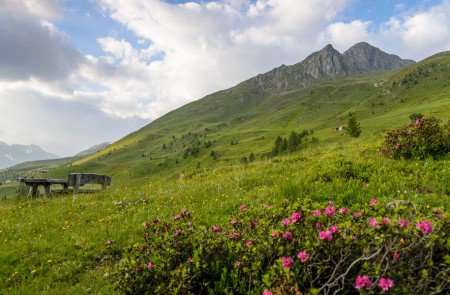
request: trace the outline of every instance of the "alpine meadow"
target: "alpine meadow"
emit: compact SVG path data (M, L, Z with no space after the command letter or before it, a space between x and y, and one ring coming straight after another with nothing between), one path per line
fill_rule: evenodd
M366 42L358 42L341 53L330 43L294 65L283 65L170 111L118 140L104 143L106 137L99 137L95 146L73 155L32 157L31 151L22 152L25 161L15 160L10 146L5 145L5 168L0 171L0 294L403 294L449 294L450 284L450 51L443 51L416 62L385 51ZM72 130L79 128L88 134L91 130L71 122L61 140L70 145L77 140ZM189 5L156 0L174 9ZM37 127L33 130L45 138L55 136ZM96 87L82 78L82 91ZM55 78L52 96L61 89ZM3 81L0 74L0 88L11 89ZM123 15L116 11L112 19L120 19ZM107 133L108 123L98 123ZM127 29L136 30L132 22Z

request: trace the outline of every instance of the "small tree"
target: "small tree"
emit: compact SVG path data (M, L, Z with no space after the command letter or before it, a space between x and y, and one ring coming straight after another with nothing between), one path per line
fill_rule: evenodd
M359 136L361 132L360 124L361 123L357 122L357 119L353 114L348 117L347 125L345 131L346 133L352 137L359 137Z

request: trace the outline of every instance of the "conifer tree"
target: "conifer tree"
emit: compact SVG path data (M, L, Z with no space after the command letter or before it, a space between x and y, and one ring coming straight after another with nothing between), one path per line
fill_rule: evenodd
M345 132L352 137L359 137L361 130L360 124L361 123L357 122L357 118L352 114L348 117L347 125L345 131Z

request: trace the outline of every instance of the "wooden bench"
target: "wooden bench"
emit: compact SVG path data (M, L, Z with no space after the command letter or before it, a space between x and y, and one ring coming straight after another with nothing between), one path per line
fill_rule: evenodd
M83 173L71 173L68 177L68 184L69 186L73 186L74 190L74 194L79 192L79 187L84 185L88 183L93 184L100 184L102 190L107 189L105 188L111 184L111 177L110 177L106 175L95 174Z
M68 193L68 187L73 186L74 193L80 193L80 187L86 184L100 184L102 190L107 189L105 188L111 184L111 177L106 175L86 173L72 173L68 175L68 180L62 179L45 179L41 178L37 179L29 178L22 178L18 180L23 183L30 186L29 196L37 197L38 189L39 186L44 186L44 196L50 196L51 191L50 189L51 185L58 184L63 186L63 188L60 192L64 193Z

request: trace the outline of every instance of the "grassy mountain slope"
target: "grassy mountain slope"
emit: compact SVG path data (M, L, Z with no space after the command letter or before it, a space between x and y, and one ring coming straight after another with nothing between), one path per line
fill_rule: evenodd
M171 174L175 177L198 166L205 167L213 166L215 162L209 155L213 150L221 156L217 161L233 163L243 156L252 152L259 155L269 150L276 136L285 135L292 130L314 130L314 135L321 140L334 140L343 134L331 130L335 126L345 124L347 114L352 111L359 119L363 128L363 137L370 137L377 132L393 126L403 124L409 115L414 112L433 114L445 119L450 115L450 53L446 52L431 57L412 66L391 72L372 72L361 75L353 75L319 79L318 83L306 89L282 94L262 94L247 83L242 83L230 89L218 92L173 111L97 153L79 160L71 167L58 171L61 175L71 171L92 171L108 173L123 179L151 176L155 173ZM184 151L191 146L195 142L200 142L200 153L194 157L183 158ZM213 142L210 147L205 147L204 143L209 141ZM231 145L231 141L238 141L238 145ZM164 143L167 148L163 150Z

